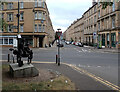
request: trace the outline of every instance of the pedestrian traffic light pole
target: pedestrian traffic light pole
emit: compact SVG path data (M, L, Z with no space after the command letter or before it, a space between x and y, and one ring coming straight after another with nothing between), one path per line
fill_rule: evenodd
M62 29L56 29L58 30L57 34L58 32L57 36L58 34L58 54L57 61L59 67L60 65L60 38L61 32L58 31Z

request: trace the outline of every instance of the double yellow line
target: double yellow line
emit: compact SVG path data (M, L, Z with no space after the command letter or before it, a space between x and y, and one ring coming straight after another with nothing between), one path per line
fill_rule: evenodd
M84 74L96 80L97 81L98 81L103 84L113 89L114 90L119 91L120 92L120 87L114 84L112 84L112 83L97 76L93 74L88 72L88 71L85 70L75 66L71 64L64 63L60 63L66 65L70 67L76 71L80 73ZM37 63L50 64L55 64L55 62L44 62L36 61L32 61L33 63ZM1 61L1 60L0 59L0 61Z
M65 63L62 63L69 66L75 70L90 77L96 80L97 81L98 81L103 84L113 89L114 90L116 90L120 92L120 87L111 83L110 82L99 77L93 74L88 72L88 71L82 69L73 65Z
M120 87L114 84L112 84L112 83L97 76L93 74L88 72L88 71L85 70L75 66L71 64L64 63L60 63L66 65L79 72L80 73L84 74L96 80L97 81L98 81L103 84L113 89L114 90L119 91L120 92ZM44 62L32 61L35 63L39 63L50 64L54 64L56 62Z

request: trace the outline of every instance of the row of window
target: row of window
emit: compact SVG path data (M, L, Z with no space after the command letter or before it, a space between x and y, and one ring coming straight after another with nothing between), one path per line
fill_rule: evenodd
M86 13L85 17L87 18L88 17L97 11L97 6L94 6L94 8L89 10L90 11ZM115 11L115 0L113 0L112 11ZM98 17L100 17L100 10L98 10ZM100 3L98 3L98 8L100 5Z
M106 28L107 30L109 27L109 18L104 20L103 20L100 22L98 22L98 31L102 30ZM112 17L112 28L115 28L115 17ZM87 31L92 31L93 30L93 26L90 26L85 29ZM94 31L97 31L96 25L94 25Z
M40 19L45 20L45 16L46 16L44 12L38 11L39 12L35 12L35 20ZM14 14L12 13L8 13L7 16L7 20L8 22L12 22L13 20L13 18ZM24 21L24 12L21 12L20 15L20 21ZM4 19L4 14L2 12L2 19Z
M8 25L7 28L7 32L13 32L13 25ZM20 24L20 32L24 32L24 25L22 24ZM3 33L4 29L2 25L2 30L1 30Z
M46 17L45 12L40 11L36 11L38 12L35 12L35 20L40 19L45 20L45 15Z
M7 20L8 22L12 22L13 20L14 14L12 13L8 13L7 16ZM24 12L21 12L20 15L20 21L23 21L24 19ZM2 19L4 19L4 13L2 13L1 17L2 15Z
M13 45L13 39L15 38L9 37L3 37L1 38L0 39L0 45Z
M102 19L102 23L101 21L103 27L106 25L107 30L108 28L108 26L109 22L108 24L109 19L110 18L106 19L103 21ZM92 26L93 24L93 18L91 18L91 20L90 18L88 22L88 19L85 23L85 27L86 27L91 24ZM115 26L115 17L112 17L112 21L111 19L112 23L112 28L116 27ZM94 17L94 23L97 22L96 15ZM98 22L98 30L100 30L100 22Z
M45 2L40 0L39 1L35 0L35 7L41 7L45 8ZM8 3L7 6L8 11L9 10L13 9L13 3ZM23 9L24 7L24 2L20 2L20 9ZM4 10L4 5L6 4L2 3L1 6L1 10Z
M97 18L95 14L94 18L94 22L93 19L93 17L89 18L90 19L85 22L85 27L91 24L93 24L93 22L96 23L97 22Z
M37 24L39 25L35 24L35 32L45 32L45 25Z
M41 7L45 8L45 2L41 0L35 0L35 7Z
M99 32L102 28L102 30L106 28L107 30L109 27L109 18L106 19L101 21L101 22L102 23L98 22L98 30ZM115 28L115 17L112 17L112 28ZM101 25L100 26L100 24L101 24Z
M38 32L45 32L45 25L37 24L39 25L35 24L35 30L33 31ZM7 32L13 32L13 25L8 25L7 28ZM24 32L24 25L22 24L20 24L20 32ZM1 30L3 33L4 29L2 25L2 30Z
M9 10L13 9L13 3L7 3L7 9ZM24 3L22 2L20 2L20 9L23 9L24 7ZM1 10L4 10L4 5L6 4L2 3L1 6Z

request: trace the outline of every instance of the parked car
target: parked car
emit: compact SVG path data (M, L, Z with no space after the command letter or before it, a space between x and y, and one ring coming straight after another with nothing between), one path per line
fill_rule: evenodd
M63 47L65 46L63 44L60 44L56 46Z
M83 47L83 43L79 43L78 46Z
M75 45L78 46L79 44L79 42L75 42Z
M73 44L74 46L76 42L73 42Z
M71 43L68 41L66 41L66 44L69 45Z
M75 42L70 43L73 45L74 43Z

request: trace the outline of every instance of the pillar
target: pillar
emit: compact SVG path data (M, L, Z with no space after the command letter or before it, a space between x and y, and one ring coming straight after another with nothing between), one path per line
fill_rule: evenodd
M111 32L109 32L109 45L111 49Z
M105 33L105 47L109 47L107 45L107 33Z
M43 46L44 48L46 43L49 47L48 36L46 34L45 37L43 39Z

